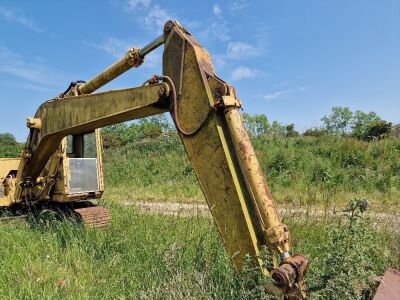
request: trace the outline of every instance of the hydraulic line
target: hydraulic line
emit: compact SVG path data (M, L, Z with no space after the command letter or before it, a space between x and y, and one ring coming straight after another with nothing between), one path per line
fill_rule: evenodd
M172 100L173 110L172 112L174 121L177 128L180 133L185 136L192 136L198 133L204 126L208 121L213 113L217 110L217 106L212 106L200 124L197 128L191 131L186 131L182 126L180 123L178 115L178 99L175 86L171 78L167 76L154 76L155 78L159 80L164 80L162 81L167 82L171 89L171 93L170 95Z

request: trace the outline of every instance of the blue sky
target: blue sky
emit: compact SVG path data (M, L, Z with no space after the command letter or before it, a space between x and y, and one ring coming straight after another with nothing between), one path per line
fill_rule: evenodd
M207 48L213 57L218 75L235 86L247 112L266 114L270 120L277 120L284 123L294 123L299 130L319 125L321 116L329 113L332 106L349 106L352 110L375 111L385 119L394 122L400 122L400 2L396 0L374 1L368 0L294 1L253 1L247 0L213 1L110 0L94 1L0 1L0 132L12 132L21 142L26 138L28 131L25 127L26 117L33 115L40 103L57 95L65 89L72 80L88 79L112 63L132 46L143 46L159 35L166 20L177 19ZM104 88L113 88L136 86L152 75L161 73L161 49L149 56L140 69L130 71Z

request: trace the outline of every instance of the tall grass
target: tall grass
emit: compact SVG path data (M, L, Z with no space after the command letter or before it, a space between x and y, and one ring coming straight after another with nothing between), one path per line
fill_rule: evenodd
M252 299L256 297L269 298L259 293L261 289L248 284L249 277L236 275L211 220L199 217L179 218L169 216L145 215L135 210L113 204L111 208L113 217L111 228L107 231L84 229L74 224L65 223L49 228L38 227L28 228L18 225L0 226L0 294L3 299L226 299ZM373 274L381 275L386 267L400 267L400 258L394 254L400 251L398 232L391 232L383 227L373 229L373 224L361 220L350 232L348 219L330 218L317 219L313 217L298 218L289 215L286 221L292 229L294 251L303 253L310 258L311 264L307 278L311 299L357 299L369 288L368 277ZM348 297L340 298L346 290ZM343 252L346 259L341 259ZM326 281L326 274L331 275Z
M304 205L319 203L332 205L336 203L346 203L350 197L367 197L377 204L390 204L398 207L400 196L400 139L389 139L372 142L366 142L348 138L328 136L316 137L282 137L260 136L253 139L253 144L272 191L279 201ZM182 200L195 201L204 201L196 180L194 171L178 138L174 135L134 142L117 148L106 149L106 187L112 190L108 195L112 198L148 200L154 199L176 201Z

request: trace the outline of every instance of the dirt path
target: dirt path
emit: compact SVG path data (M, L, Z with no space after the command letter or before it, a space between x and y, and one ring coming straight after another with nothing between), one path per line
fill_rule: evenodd
M207 217L211 217L209 209L206 204L193 204L177 203L155 202L147 202L125 201L124 200L123 205L136 207L141 211L147 213L176 216L185 217L196 216ZM303 218L309 216L320 218L331 217L329 216L344 214L340 211L328 210L326 211L314 209L298 208L288 209L290 208L280 208L279 211L283 218ZM390 226L392 223L398 230L400 223L400 214L394 214L370 212L367 215L373 220L375 224L380 224L386 226Z

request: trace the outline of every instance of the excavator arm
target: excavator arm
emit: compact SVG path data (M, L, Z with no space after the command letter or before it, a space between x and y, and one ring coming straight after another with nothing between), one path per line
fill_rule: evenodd
M247 255L251 256L264 275L274 280L267 280L266 291L273 294L290 299L305 299L304 276L308 263L303 255L291 255L290 249L289 230L281 221L280 217L244 125L240 112L242 105L236 94L235 89L217 76L208 52L177 21L168 21L164 28L164 34L143 49L132 48L126 55L113 65L86 83L74 85L64 94L43 104L38 110L34 118L28 119L30 134L17 177L16 198L21 199L28 196L28 191L37 183L45 167L55 156L63 138L68 135L86 133L105 126L169 111L191 162L226 249L238 272L242 269L244 259ZM138 67L143 61L146 54L162 44L165 46L163 56L163 75L153 78L141 87L90 94L132 67ZM264 261L261 255L265 249L269 254L269 261Z

